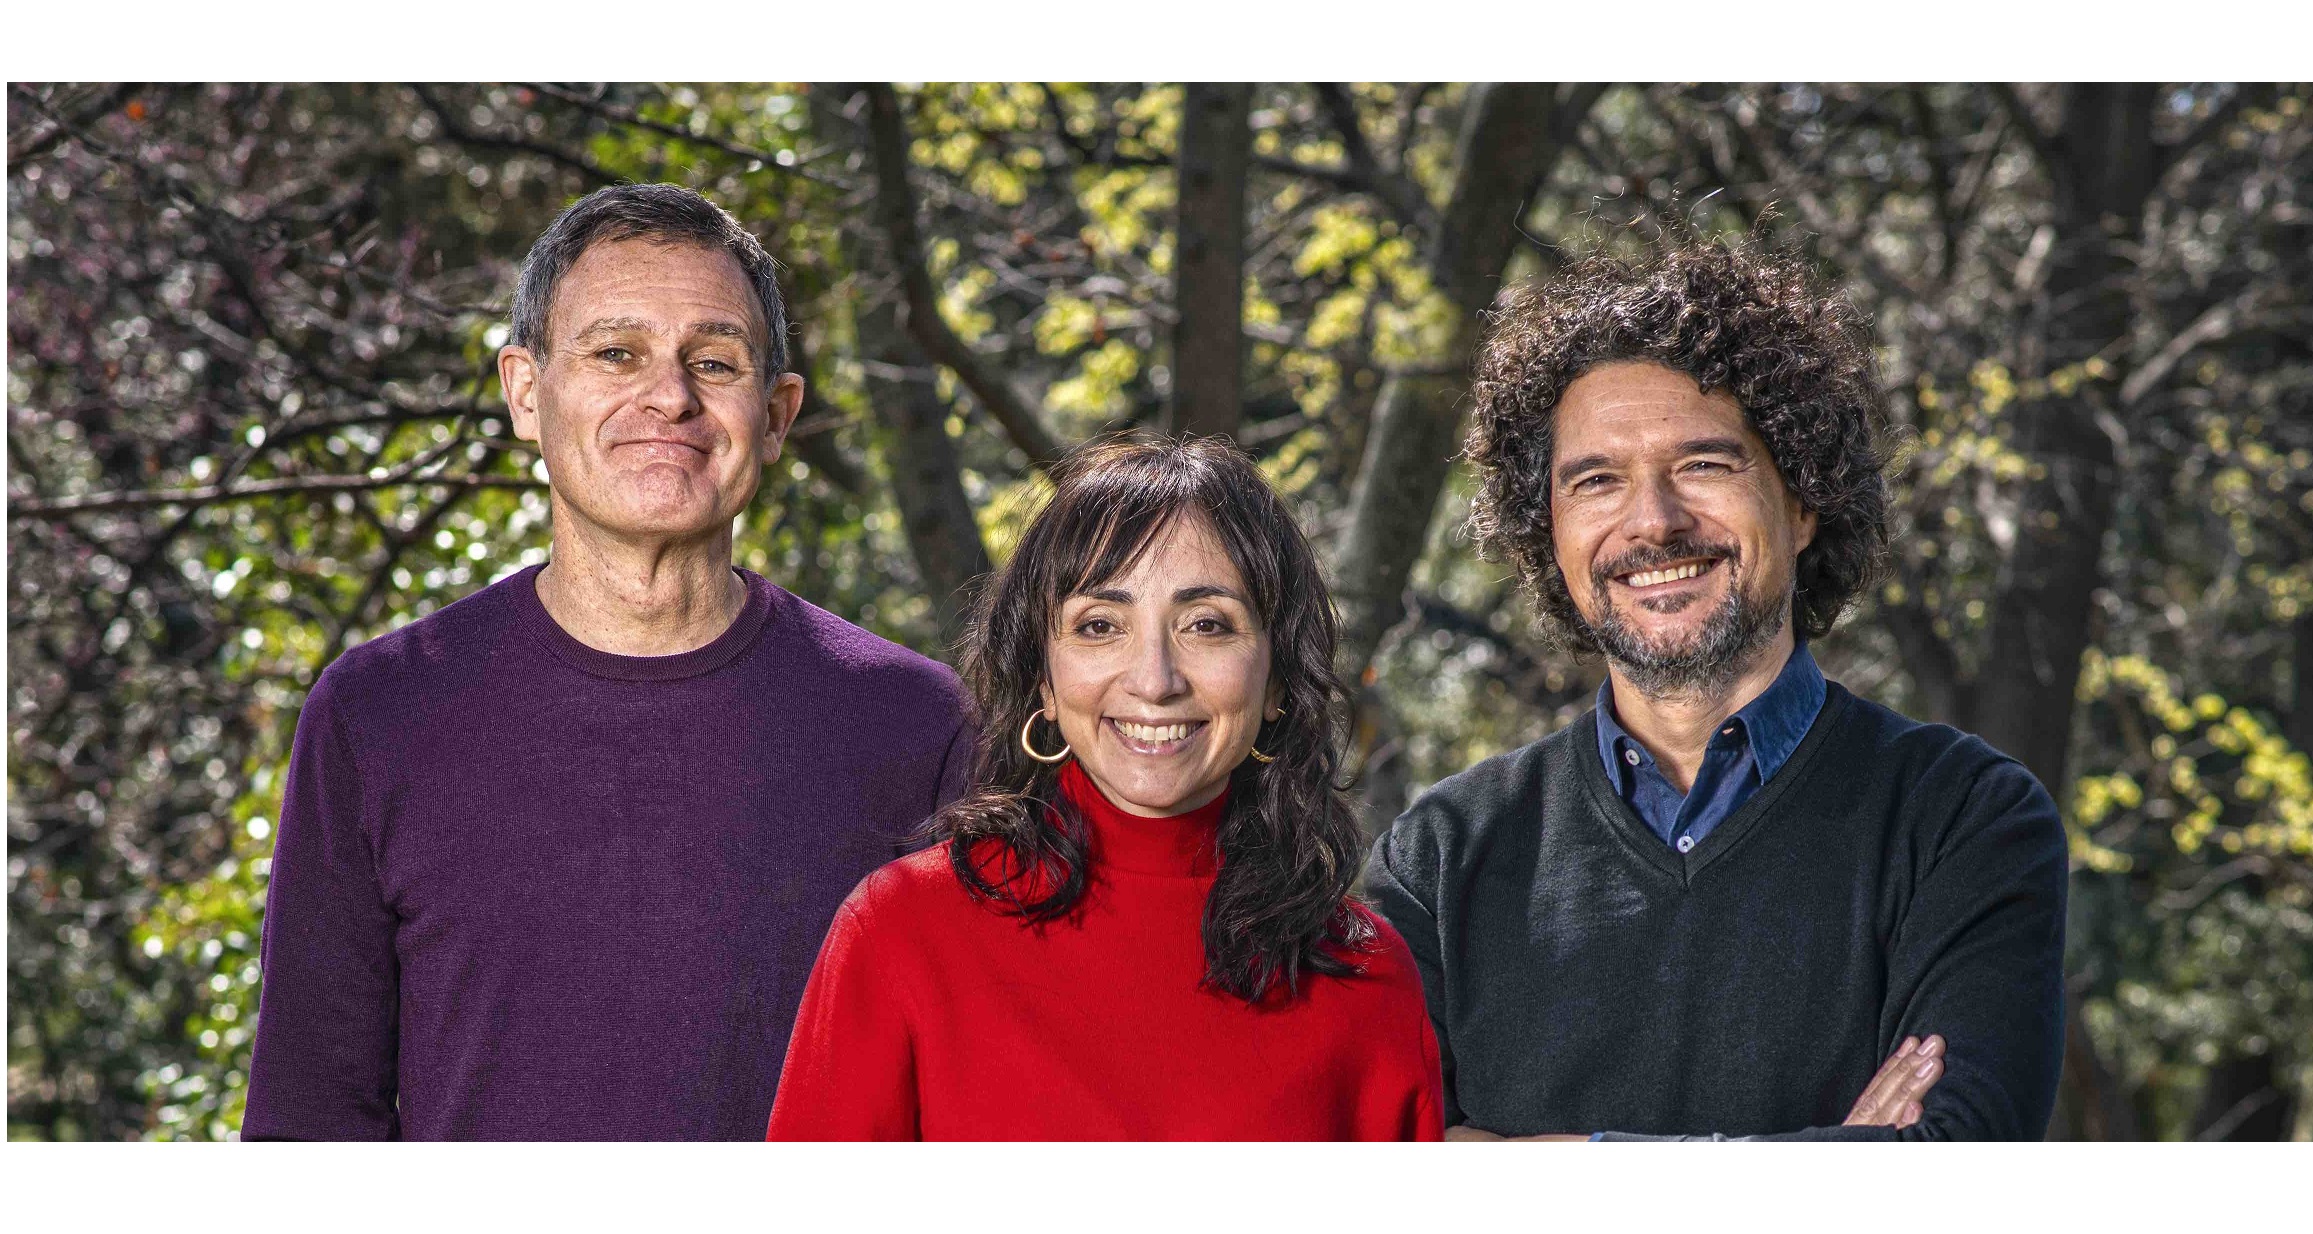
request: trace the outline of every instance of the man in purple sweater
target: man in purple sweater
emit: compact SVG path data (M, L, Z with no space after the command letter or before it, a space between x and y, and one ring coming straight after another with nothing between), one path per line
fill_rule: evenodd
M265 918L262 999L243 1133L246 1138L761 1139L804 980L836 907L862 876L897 853L910 829L960 789L970 756L961 689L950 670L864 632L732 564L732 528L798 411L804 383L787 370L786 317L769 256L728 214L685 188L642 184L603 189L566 210L527 256L499 369L518 436L539 443L551 480L553 557L339 658L313 687L296 731Z

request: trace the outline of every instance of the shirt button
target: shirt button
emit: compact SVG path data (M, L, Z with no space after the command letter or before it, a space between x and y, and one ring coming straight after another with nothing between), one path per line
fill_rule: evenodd
M1675 845L1680 853L1690 852L1696 843L1692 836L1680 836Z
M1625 749L1623 756L1626 763L1632 766L1637 766L1640 762L1640 756L1635 750Z

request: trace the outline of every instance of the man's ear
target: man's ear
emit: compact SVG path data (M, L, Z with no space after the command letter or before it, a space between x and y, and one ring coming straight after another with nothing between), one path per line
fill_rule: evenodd
M499 350L497 360L502 390L507 403L515 436L520 440L535 442L540 440L537 392L540 361L528 348L508 344Z
M1801 504L1797 525L1797 534L1795 538L1794 555L1807 549L1816 537L1819 527L1819 515L1813 510Z
M784 440L799 413L805 390L805 381L799 374L787 372L777 378L767 396L767 412L762 463L767 466L781 458Z

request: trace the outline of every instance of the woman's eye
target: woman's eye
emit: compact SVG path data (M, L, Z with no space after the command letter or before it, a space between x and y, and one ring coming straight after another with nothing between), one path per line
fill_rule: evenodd
M1228 632L1229 628L1227 624L1219 619L1211 617L1202 617L1194 620L1189 624L1192 631L1205 634L1224 633Z
M1103 637L1115 630L1113 624L1105 618L1094 618L1081 623L1078 627L1079 634L1091 637Z

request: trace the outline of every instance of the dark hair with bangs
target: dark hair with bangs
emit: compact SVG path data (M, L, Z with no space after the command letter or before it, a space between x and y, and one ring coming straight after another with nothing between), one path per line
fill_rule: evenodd
M979 730L972 790L933 816L928 828L949 843L954 874L974 896L1032 923L1065 916L1082 900L1090 874L1086 822L1056 789L1059 766L1037 763L1022 752L1018 736L1037 708L1061 604L1128 571L1165 528L1184 518L1204 519L1244 579L1252 606L1270 637L1273 682L1281 687L1283 716L1262 726L1255 747L1275 756L1271 765L1248 759L1234 771L1219 834L1219 869L1202 918L1207 985L1256 1004L1280 986L1293 998L1308 974L1344 975L1358 970L1347 954L1369 946L1374 932L1348 899L1363 845L1354 812L1338 781L1344 692L1333 667L1336 621L1315 559L1295 521L1252 462L1225 442L1194 438L1185 442L1114 440L1081 446L1052 470L1053 491L1005 564L978 596L962 650L963 675L975 698Z
M1543 284L1506 295L1479 350L1473 392L1475 406L1464 455L1477 465L1480 483L1468 525L1486 554L1515 564L1553 635L1579 652L1600 650L1576 608L1554 548L1550 482L1557 403L1570 385L1593 368L1622 360L1647 360L1686 374L1705 391L1724 391L1740 405L1790 489L1819 518L1815 538L1797 557L1792 621L1808 639L1827 634L1846 605L1878 576L1888 542L1884 403L1865 321L1844 297L1820 288L1797 259L1746 240L1668 242L1642 262L1593 255Z

